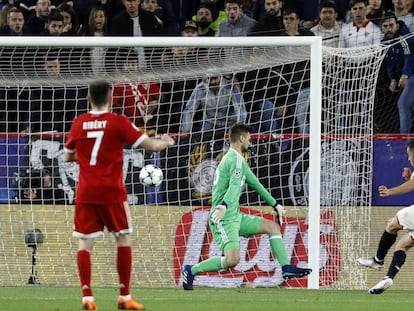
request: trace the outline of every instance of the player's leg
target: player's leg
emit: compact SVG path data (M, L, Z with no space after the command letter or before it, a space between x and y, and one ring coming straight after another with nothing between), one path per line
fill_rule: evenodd
M121 234L116 236L117 248L117 270L119 279L119 283L120 295L118 299L118 309L125 310L143 310L144 306L140 303L136 301L134 297L130 293L130 283L132 267L132 252L130 234Z
M368 258L358 258L357 262L361 265L371 268L375 270L381 270L384 265L384 259L392 245L394 244L397 238L398 231L402 230L403 226L399 223L398 214L403 219L401 213L410 212L410 207L400 210L396 215L396 216L389 221L382 235L378 245L377 251L375 256Z
M224 252L224 256L215 256L194 265L184 265L182 270L183 286L184 290L193 290L193 282L196 275L203 272L212 272L236 266L240 259L239 227L240 225L239 221L228 223L229 222L223 223L222 221L217 224L209 223L212 234L215 241L219 247Z
M259 225L256 233L263 234L268 234L269 238L270 247L273 255L275 256L282 268L282 275L284 279L297 278L305 276L311 273L313 271L308 268L300 268L294 265L289 262L281 232L280 227L277 223L268 219L260 217L256 217L259 219ZM251 229L254 228L252 223Z
M94 239L82 239L82 237L79 241L79 246L77 254L77 263L82 292L82 308L85 310L97 310L94 297L92 292L91 283L91 255L93 248L94 243Z
M393 285L393 280L404 264L406 257L406 253L410 248L414 246L413 238L414 232L412 231L405 235L397 242L395 251L387 273L385 277L367 292L370 294L380 294Z
M130 234L132 231L130 208L126 201L118 203L105 205L103 210L101 213L101 218L109 232L113 232L115 236L117 247L117 261L116 263L119 280L119 288L118 309L125 310L143 310L145 307L134 299L130 292L130 283L132 267L132 254Z
M79 238L79 245L77 255L77 264L82 292L82 308L85 310L97 310L91 286L91 256L94 244L94 240L95 238L103 235L103 230L104 228L99 216L97 205L78 203L75 206L75 212L73 236Z
M130 295L130 282L132 267L132 251L130 238L130 234L122 234L115 237L117 245L117 252L116 265L119 278L119 292L120 296L126 296Z
M400 270L403 265L404 265L406 257L406 253L410 248L414 246L413 237L413 233L412 231L405 235L397 242L394 254L393 253L393 258L389 266L389 269L386 276L391 278L394 279L397 274Z

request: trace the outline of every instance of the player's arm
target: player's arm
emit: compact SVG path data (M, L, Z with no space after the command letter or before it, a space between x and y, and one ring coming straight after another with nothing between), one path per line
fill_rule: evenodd
M402 175L402 179L403 177L406 181L410 180L412 174L412 170L410 168L406 167L403 170Z
M158 137L160 138L153 138L149 137L132 123L126 116L119 115L118 125L122 136L125 141L131 144L132 148L142 148L148 151L158 152L166 148L174 145L175 143L174 139L165 134Z
M64 161L67 162L77 162L78 160L76 149L75 151L71 150L65 149L64 156Z
M389 188L383 185L379 186L378 189L380 196L383 197L389 196L402 194L410 192L414 190L414 179L411 179L400 185L395 187Z
M275 213L277 222L278 222L279 226L282 226L283 222L283 216L285 212L283 206L277 203L277 202L272 196L264 187L253 173L249 167L247 166L246 172L245 177L246 175L246 183L258 193L262 199L266 201L270 206L272 206Z
M78 122L77 119L74 119L73 123L72 123L70 131L64 146L64 153L63 158L64 156L64 162L78 162L78 158L75 146L74 138L75 134L74 134L77 130L77 126Z
M159 138L153 138L147 137L138 145L148 151L151 151L158 152L168 147L174 146L175 142L173 138L172 138L168 135L163 135Z
M246 179L246 183L257 192L264 201L271 206L273 206L277 203L276 201L268 191L264 187L259 180L251 170L248 166L245 173Z

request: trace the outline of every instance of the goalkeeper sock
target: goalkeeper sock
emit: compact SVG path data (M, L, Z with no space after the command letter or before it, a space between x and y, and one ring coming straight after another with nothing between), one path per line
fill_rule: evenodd
M385 230L384 230L379 243L377 251L376 258L381 263L384 259L387 253L396 240L397 236L398 235L389 233Z
M93 296L91 286L90 288L91 280L91 255L89 251L87 250L81 250L77 252L77 262L82 292L83 297L84 296Z
M288 260L284 243L280 232L275 232L277 233L273 233L269 234L269 238L270 246L272 253L277 259L280 265L282 266L290 264L289 260Z
M126 246L122 247L117 247L117 268L119 279L119 287L121 296L125 296L130 294L130 282L132 266L132 251L130 246Z
M393 279L399 271L402 266L404 265L406 257L406 252L402 250L399 250L394 252L394 255L388 271L387 276Z
M199 263L194 265L191 270L192 275L197 275L198 273L205 272L209 272L218 271L222 269L228 269L228 265L226 260L225 257L219 257L215 256L208 259Z

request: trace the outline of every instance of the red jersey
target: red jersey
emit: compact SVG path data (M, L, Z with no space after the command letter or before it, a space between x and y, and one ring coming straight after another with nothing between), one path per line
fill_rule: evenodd
M136 126L141 127L151 125L152 114L148 110L148 105L151 101L160 99L160 90L158 84L154 83L141 83L130 81L124 81L115 85L113 91L113 101L112 105L114 113L122 114L128 116L130 119Z
M127 194L124 182L123 169L123 146L125 142L135 147L139 146L142 141L148 136L135 127L127 117L108 112L89 112L74 119L68 138L65 144L65 152L77 152L78 161L80 168L79 179L76 190L76 202L89 203L112 203L123 202L127 200Z

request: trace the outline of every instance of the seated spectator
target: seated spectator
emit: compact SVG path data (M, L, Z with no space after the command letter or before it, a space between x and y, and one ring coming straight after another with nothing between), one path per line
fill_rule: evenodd
M113 112L128 116L135 125L140 128L153 134L152 122L154 110L158 108L160 97L160 90L158 84L151 82L139 82L130 78L137 73L138 67L137 55L135 51L131 50L122 49L118 55L121 69L121 80L114 86L113 93L113 100L112 104Z
M172 47L165 50L161 58L163 65L166 70L170 70L177 69L181 66L191 66L192 63L196 61L197 53L199 49L194 47ZM197 27L195 22L190 20L186 22L180 36L187 37L191 37L198 36Z
M5 27L7 26L7 18L9 10L13 9L11 8L16 8L16 7L10 4L7 4L3 6L0 11L0 31Z
M201 36L215 36L215 31L210 27L213 21L211 6L204 4L202 4L198 7L196 17L196 21L198 28L198 35Z
M125 10L117 15L113 18L110 30L110 35L117 36L135 36L139 37L144 36L155 36L164 34L163 26L156 17L153 12L146 11L139 8L140 0L122 0ZM147 61L151 56L153 51L147 50L146 52L144 48L135 48L139 56L139 67L144 69L147 65Z
M318 11L320 4L323 0L284 0L283 5L284 9L289 8L295 11L299 17L300 23L300 28L309 29L316 25L318 17Z
M240 0L225 0L225 10L227 17L227 19L220 22L218 27L218 31L215 36L224 37L243 36L247 36L251 28L256 24L255 20L243 14L242 6Z
M381 40L381 29L377 26L367 18L368 12L367 4L365 0L351 0L350 3L351 8L352 22L344 25L341 30L339 40L339 48L361 47L370 45L379 44Z
M209 27L215 32L213 33L217 33L219 23L227 18L225 12L220 9L217 3L217 0L200 0L199 3L199 7L198 5L197 11L200 6L204 6L204 5L208 7L211 13L212 20L211 23ZM193 21L197 21L197 12L195 16L192 17Z
M160 35L164 34L164 30L162 25L153 12L146 11L139 8L140 0L121 0L125 8L123 12L120 13L114 17L111 25L110 34L116 36L153 36Z
M0 55L1 59L8 61L2 63L1 67L4 72L8 72L12 74L15 78L23 75L25 63L27 62L27 47L2 47ZM14 7L8 11L7 18L7 23L5 27L0 30L0 36L20 36L25 35L24 30L24 17L21 11Z
M157 120L157 133L179 133L180 129L180 123L182 112L186 103L197 83L196 78L178 78L176 79L169 79L172 81L163 81L161 85L162 100L158 109ZM187 66L191 67L197 56L199 48L194 47L172 47L164 52L162 59L165 70L175 73L178 72L181 77L180 71L185 70L186 65ZM191 20L185 22L184 26L181 32L181 36L188 37L198 36L197 26L195 22Z
M49 132L68 133L71 123L74 117L82 113L86 112L86 94L87 88L70 87L45 86L41 87L34 87L30 89L30 117L26 132L34 133ZM38 74L46 79L49 79L54 82L61 78L60 67L60 60L57 53L52 50L47 52L43 59L42 70Z
M236 123L246 123L246 107L238 85L233 83L233 77L226 77L212 73L203 79L194 89L182 113L181 128L181 133L200 132L204 141L208 141L214 138L222 139L229 128ZM199 121L195 117L199 111L202 115Z
M247 16L251 17L252 18L257 21L257 20L253 18L253 7L256 1L252 0L243 0L241 1L242 5L243 13Z
M108 32L107 25L107 18L106 11L101 7L94 7L90 12L88 24L85 31L85 35L90 36L106 36ZM90 49L88 60L88 65L91 69L94 74L98 76L105 72L105 61L106 49L102 47L94 47Z
M414 4L413 0L405 0L404 3L405 1L405 6L408 11L409 12L414 13Z
M254 25L251 30L249 35L254 36L270 36L279 35L284 28L282 14L282 0L264 0L263 6L264 14L259 14L262 16L259 21L259 22Z
M397 105L399 113L400 125L400 133L407 134L412 132L413 121L414 95L414 56L412 55L414 48L414 42L412 38L408 38L403 47L401 43L395 42L399 37L407 35L409 32L403 21L397 21L396 17L392 11L385 13L382 23L382 29L384 36L382 42L391 46L387 52L385 61L386 61L387 74L390 80L389 88L391 92L397 92L401 89L403 90L398 99Z
M343 22L337 21L338 14L336 5L334 1L326 1L321 5L320 10L319 17L319 21L317 25L310 29L316 36L321 36L323 41L323 46L334 47L338 47L339 43L339 35L343 25Z
M0 85L0 133L18 133L23 132L22 134L25 134L23 131L27 129L27 125L29 120L29 95L28 88L18 86ZM17 66L21 66L21 61L19 63L18 59L12 68L16 68Z
M22 12L16 8L13 8L8 11L7 18L7 25L3 28L0 31L0 35L19 36L24 35L24 16Z
M107 19L108 19L106 11L103 7L99 6L92 8L89 15L88 22L87 26L83 29L85 29L83 34L87 35L88 36L104 36L108 34L108 26Z
M65 204L65 196L63 190L59 188L56 180L48 169L32 169L27 173L23 174L17 178L19 178L18 184L15 185L18 192L18 194L15 198L16 203L23 204L47 204L51 205L60 204Z
M51 4L50 0L37 0L36 6L35 8L35 12L31 13L28 18L25 24L25 33L29 34L34 35L40 34L45 32L45 29L51 9Z
M198 28L196 22L189 20L190 21L186 21L183 28L181 32L181 36L188 37L193 37L198 36Z
M281 73L281 67L273 67L254 70L247 72L243 84L242 91L248 113L249 120L248 122L252 127L252 132L267 133L276 133L282 130L282 125L287 128L287 118L285 118L286 103L289 92L289 88Z
M162 0L141 0L141 9L148 11L153 12L157 18L161 21L164 29L165 34L170 35L176 35L178 34L176 17L170 1Z
M410 12L410 11L406 4L408 2L412 3L412 0L408 1L404 0L393 0L395 16L398 18L396 19L403 21L408 28L409 28L410 32L414 32L414 16L412 12Z
M283 21L285 30L280 33L280 35L295 36L314 36L314 33L306 29L300 28L299 27L300 20L299 17L298 13L294 10L290 8L286 8L283 12L282 17L283 15Z
M78 22L78 18L76 13L72 5L67 4L69 3L64 2L57 7L64 19L62 33L63 35L76 36L79 34L80 30L80 26Z
M368 13L367 18L371 21L378 26L382 25L381 24L382 18L384 14L385 13L384 8L383 0L369 0L368 5Z
M258 21L259 21L265 16L266 12L264 2L265 4L265 0L255 0L254 3L252 10L252 15L251 17Z
M55 10L52 10L48 17L48 21L46 25L46 29L45 30L41 35L58 36L62 35L64 23L64 18L62 14L57 9L53 9Z
M70 5L76 13L78 23L80 32L84 32L84 28L87 26L90 12L93 8L99 6L105 9L106 12L111 12L111 17L116 15L120 12L123 7L121 0L80 0L66 1L62 2ZM108 17L108 26L109 24L109 15Z
M294 115L296 119L295 121L298 128L298 132L304 134L309 132L309 127L308 114L310 99L310 67L309 60L306 60L292 64L288 64L283 67L286 74L291 74L291 77L287 80L291 82L291 87L297 91L297 95ZM314 36L314 33L306 29L300 29L299 26L300 20L297 12L290 8L286 8L283 12L283 19L285 30L281 35L292 36Z

